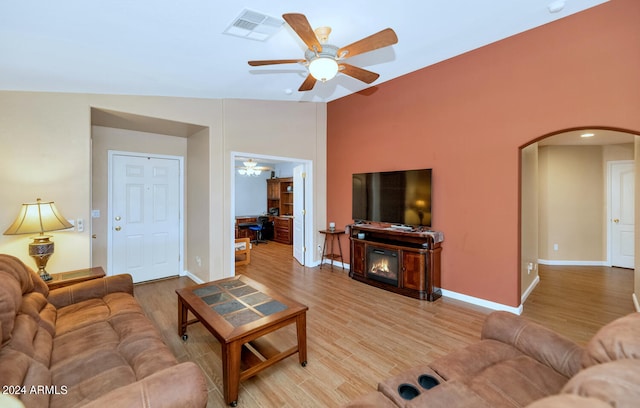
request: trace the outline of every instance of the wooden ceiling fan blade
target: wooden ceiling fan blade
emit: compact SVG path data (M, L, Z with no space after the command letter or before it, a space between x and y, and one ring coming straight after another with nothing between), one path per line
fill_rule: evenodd
M312 90L314 86L317 81L311 74L309 74L302 84L298 90L300 92Z
M390 27L379 32L364 38L351 44L341 48L338 50L337 55L340 58L347 58L391 45L395 44L399 41L396 34Z
M298 63L302 63L306 62L305 60L295 59L288 59L284 60L262 60L248 61L249 66L259 66L270 65L281 64Z
M368 84L374 82L379 76L379 74L348 64L342 63L339 66L341 72L352 77Z
M283 14L283 18L302 40L310 50L315 50L318 52L322 51L322 47L306 17L302 14L296 13Z

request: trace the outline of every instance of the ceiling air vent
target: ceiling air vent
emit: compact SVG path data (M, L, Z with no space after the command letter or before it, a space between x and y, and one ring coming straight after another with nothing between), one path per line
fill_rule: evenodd
M232 22L223 33L226 34L259 41L265 41L278 31L284 24L284 20L269 16L262 13L246 9L244 9Z

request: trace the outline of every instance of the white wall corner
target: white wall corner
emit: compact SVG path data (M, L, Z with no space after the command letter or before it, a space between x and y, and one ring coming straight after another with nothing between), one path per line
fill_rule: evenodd
M537 275L529 286L522 295L521 298L521 305L523 305L528 297L539 283L540 281L539 275Z
M202 280L202 279L188 271L189 270L184 270L181 276L186 276L192 280L197 284L201 284L206 282Z

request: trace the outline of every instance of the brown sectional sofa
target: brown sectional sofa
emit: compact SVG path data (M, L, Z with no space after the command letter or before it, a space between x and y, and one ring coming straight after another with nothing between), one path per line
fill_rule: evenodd
M206 383L199 367L191 362L179 364L133 296L133 283L130 275L120 275L86 282L50 291L45 283L16 257L0 254L0 383L5 394L10 393L28 407L106 407L205 407L207 399Z
M494 312L485 320L480 341L463 349L440 358L427 365L416 367L378 384L378 391L363 396L347 404L349 408L419 407L452 408L526 407L531 408L611 408L640 407L640 313L634 313L618 319L602 328L584 348L548 329L508 312Z

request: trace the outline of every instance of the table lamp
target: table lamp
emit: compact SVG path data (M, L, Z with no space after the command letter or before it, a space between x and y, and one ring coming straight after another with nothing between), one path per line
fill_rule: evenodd
M48 281L52 279L45 269L47 263L54 250L54 242L50 241L50 235L44 235L45 232L67 229L74 227L60 213L53 202L42 202L39 197L36 203L29 203L23 204L17 217L13 223L4 233L3 235L40 234L32 237L33 241L29 245L29 255L34 258L38 267L38 272L40 276L44 281Z

